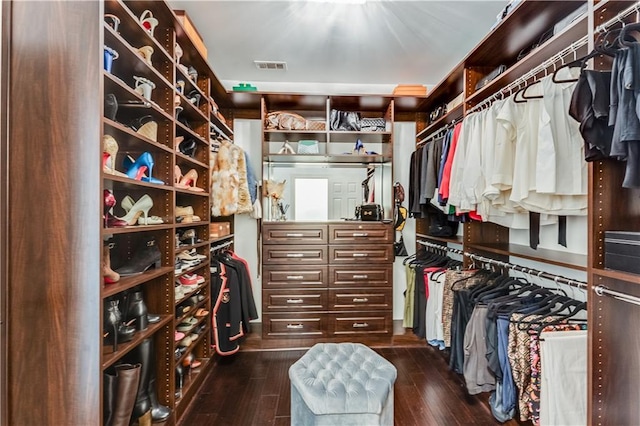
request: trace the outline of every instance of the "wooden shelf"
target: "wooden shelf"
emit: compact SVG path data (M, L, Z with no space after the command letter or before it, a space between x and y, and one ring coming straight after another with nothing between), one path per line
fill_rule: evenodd
M262 160L273 163L291 164L300 163L342 163L346 164L351 163L359 164L382 163L392 162L392 158L380 155L336 155L314 154L270 154Z
M210 113L210 121L216 125L229 139L232 139L234 134L230 127L217 116L212 109Z
M102 228L102 236L108 235L123 234L143 232L156 231L170 230L174 228L174 224L169 223L158 225L136 225L124 227L112 228Z
M179 415L183 413L189 403L195 395L190 395L195 392L195 390L199 388L205 377L210 365L212 365L211 358L198 358L203 364L197 369L191 369L191 375L186 374L183 379L183 386L181 390L182 397L176 399L176 405ZM204 331L208 332L209 328Z
M460 104L446 114L442 117L430 124L416 135L416 139L421 139L428 136L448 124L463 117L463 104Z
M209 240L208 244L214 244L218 242L224 241L230 239L234 237L234 235L232 232L231 234L221 237ZM216 222L211 222L214 223Z
M198 192L185 189L179 188L174 187L176 194L184 194L197 196L204 197L208 197L209 193L206 191L202 192ZM178 227L182 224L177 224Z
M161 315L161 318L159 322L154 324L149 324L147 329L136 333L130 342L118 343L118 349L116 352L112 352L112 345L103 345L102 368L104 370L112 365L144 340L150 337L165 326L171 323L173 316L171 315Z
M134 131L133 129L122 124L111 120L107 118L102 118L103 125L111 128L130 137L132 137L139 142L143 142L148 145L149 150L158 151L163 151L169 153L173 152L171 148L156 141L154 141ZM141 152L147 149L147 147L139 151ZM120 142L120 138L116 138L117 141ZM105 133L109 134L112 132L106 132Z
M512 244L469 244L465 247L467 248L507 256L512 256L542 262L576 270L587 271L587 256L573 253L540 248L534 250L527 246Z
M210 241L204 241L199 243L191 245L182 246L178 247L175 248L175 253L176 255L181 252L190 250L192 249L210 245Z
M201 222L183 223L176 223L175 226L177 228L184 228L195 227L200 226L209 225L209 222L205 221L199 221Z
M207 115L202 111L194 104L184 95L179 93L175 94L180 97L181 102L180 104L184 109L180 114L191 118L190 122L209 122ZM200 98L200 105L207 102L206 98Z
M103 284L102 291L102 297L105 298L116 294L152 280L166 274L173 272L175 268L168 266L147 270L141 274L122 278L117 283L109 284Z
M178 151L176 151L176 158L189 163L195 166L202 168L208 169L209 166L191 157L185 155Z
M176 126L176 130L181 131L191 136L200 140L203 144L207 145L210 143L205 140L203 136L200 135L191 129L187 127L182 123L178 121L175 122Z
M177 306L181 304L196 294L201 290L205 288L209 285L209 281L205 278L205 283L203 283L197 286L194 290L187 294L183 297L179 299L175 300L175 306ZM176 278L185 273L192 272L207 265L200 265L196 267L195 267L188 271L186 271L178 275L176 275Z
M463 244L463 236L445 237L439 237L416 233L416 238L421 238L446 243Z
M211 327L206 326L203 331L199 333L197 338L188 346L186 351L180 357L177 361L180 365L186 357L201 341L205 334ZM198 323L193 326L189 332L185 332L184 331L185 335L192 334L195 329L206 322L204 320L209 318L209 314L208 316L198 318Z
M103 179L124 184L132 189L150 188L160 190L172 191L174 187L167 185L163 185L151 183L140 181L126 177L118 176L103 172Z
M144 111L144 115L153 115L157 122L159 120L171 121L172 117L156 103L145 99L131 87L117 76L113 74L103 70L103 76L105 79L105 93L114 93L118 102L118 113L137 111ZM129 113L128 116L133 114ZM124 98L125 102L122 102Z
M195 312L200 308L204 307L209 300L208 296L202 300L192 306L190 310L177 318L176 320L176 324L180 323L185 319L192 316L199 319L199 323L194 326L194 328L198 326L202 321L202 319L208 317L209 315L202 317L195 317ZM193 297L196 292L195 292L189 297Z
M640 285L640 275L626 272L608 269L592 269L593 274L597 276L604 277L621 281L632 284L636 284Z

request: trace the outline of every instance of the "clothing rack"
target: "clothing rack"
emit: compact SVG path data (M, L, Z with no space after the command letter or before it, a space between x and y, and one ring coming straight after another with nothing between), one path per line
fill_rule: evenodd
M558 61L562 60L567 56L578 51L582 47L588 44L588 36L584 36L575 42L532 69L519 78L510 83L467 111L467 115L483 108L504 97L507 92L511 93L515 89L526 83L532 78L536 77L540 72L548 70L551 66L555 66Z
M624 19L630 15L635 12L640 13L640 2L636 2L636 3L619 13L613 18L603 24L596 27L595 32L604 32L613 26L619 23L625 25Z
M624 293L616 291L611 290L604 286L600 285L593 287L593 291L599 296L603 296L606 295L622 301L628 303L640 306L640 298Z
M213 247L211 247L210 252L216 252L220 250L233 244L234 242L234 240L232 238L231 240L217 245Z
M460 254L467 257L473 261L477 261L482 263L491 264L503 268L510 269L541 278L543 278L554 281L556 283L561 283L578 288L587 289L587 283L571 279L558 275L538 270L507 262L504 262L456 249L446 246L425 241L416 241L420 244L428 247ZM638 304L640 304L640 299L638 299Z
M416 145L416 147L418 147L432 140L437 138L440 134L444 135L456 121L454 120L453 122L445 125L439 128L423 139L419 141Z

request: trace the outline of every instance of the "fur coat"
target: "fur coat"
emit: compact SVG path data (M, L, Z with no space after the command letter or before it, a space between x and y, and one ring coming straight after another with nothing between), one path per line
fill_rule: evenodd
M218 152L211 152L210 157L211 183L211 214L215 217L251 212L252 208L247 180L247 174L246 163L244 153L241 148L226 140L219 143Z

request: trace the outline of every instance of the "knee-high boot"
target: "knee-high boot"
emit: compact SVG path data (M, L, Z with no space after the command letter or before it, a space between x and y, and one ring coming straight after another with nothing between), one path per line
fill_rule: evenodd
M113 426L128 426L136 399L136 394L139 386L140 380L141 365L122 364L116 366L117 388L115 407L113 415Z
M117 376L106 373L103 376L103 426L112 426L117 397L117 387L118 385Z
M131 417L132 422L137 420L140 425L150 423L150 417L151 403L147 392L150 376L150 371L155 368L155 363L152 362L152 358L153 342L151 337L143 340L140 344L124 357L128 362L141 364L140 380L133 410Z

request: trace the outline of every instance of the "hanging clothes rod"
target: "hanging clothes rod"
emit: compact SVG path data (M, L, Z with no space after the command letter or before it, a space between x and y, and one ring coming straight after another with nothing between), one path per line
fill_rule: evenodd
M624 19L633 13L636 12L640 13L640 2L636 2L635 4L631 6L619 13L613 18L603 24L596 27L595 32L604 32L616 24L620 23L624 26L625 24Z
M446 124L437 130L433 132L428 136L419 141L416 145L416 147L418 147L432 140L437 138L442 132L443 136L449 129L451 125L452 124Z
M513 90L528 82L532 78L536 77L539 73L546 70L569 55L576 52L588 43L588 36L584 36L569 46L554 55L509 84L499 90L467 111L466 115L481 109L486 106L488 106L499 99L504 98L507 92L510 94Z
M558 275L530 268L524 267L520 265L500 261L460 250L446 246L425 241L416 241L420 244L425 246L460 254L471 259L471 260L494 265L503 268L511 269L541 278L549 279L557 283L561 283L575 287L585 289L587 289L587 283L571 279Z
M215 246L210 249L211 252L214 252L231 245L235 242L234 241L232 238L231 240Z
M628 303L640 306L640 298L635 296L620 292L611 290L604 286L600 285L593 287L593 291L599 296L603 296L606 295L622 301Z

